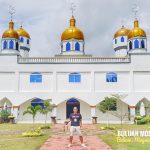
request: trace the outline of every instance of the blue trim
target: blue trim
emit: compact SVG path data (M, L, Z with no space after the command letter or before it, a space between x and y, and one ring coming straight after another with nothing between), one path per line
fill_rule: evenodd
M71 49L71 44L68 42L66 45L66 51L70 51Z
M24 38L22 36L20 39L21 44L22 43L24 42Z
M134 42L134 48L137 49L139 48L139 41L136 39Z
M13 49L14 47L14 42L11 40L9 43L9 49Z
M3 49L7 49L7 41L4 41L3 45Z
M121 37L121 42L124 42L124 37Z
M30 42L28 38L27 40L27 44L31 43Z
M79 42L76 42L75 46L75 50L78 51L80 51L80 46Z
M117 73L113 72L110 72L106 74L106 82L117 82Z
M81 82L81 75L78 73L70 73L69 76L69 82L72 83L77 83Z
M39 105L40 106L43 108L44 108L44 100L40 99L41 98L37 98L33 100L32 99L31 104L34 108L35 107Z
M42 74L37 72L33 72L35 73L30 74L30 83L42 83Z
M141 42L141 48L145 48L145 43L143 39Z

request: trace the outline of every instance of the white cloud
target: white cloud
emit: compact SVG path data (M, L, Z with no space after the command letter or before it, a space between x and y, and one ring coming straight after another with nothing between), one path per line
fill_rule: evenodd
M11 5L15 6L16 12L14 19L15 24L16 28L19 28L21 22L23 21L24 27L30 34L32 39L32 45L30 55L33 56L49 56L54 55L59 53L60 49L60 40L61 34L69 25L69 19L71 15L69 8L71 0L7 0L0 0L0 4L1 8L0 13L0 35L4 32L8 26L9 19L10 17L8 13L8 6ZM120 28L122 19L126 20L125 25L130 28L133 26L133 14L131 10L133 5L137 1L135 0L79 0L73 0L77 6L76 10L75 15L77 22L77 26L84 32L86 48L85 51L88 54L99 55L113 55L114 53L112 46L112 42L113 34ZM140 7L139 18L140 22L140 26L146 30L148 34L148 48L150 44L149 33L150 16L149 7L150 1L146 0L140 1L139 2Z

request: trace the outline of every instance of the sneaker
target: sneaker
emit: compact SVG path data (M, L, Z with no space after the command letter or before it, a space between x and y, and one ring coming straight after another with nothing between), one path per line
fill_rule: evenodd
M87 146L85 144L81 144L82 147L86 148Z
M68 147L69 149L72 145L73 144L68 144L67 148Z

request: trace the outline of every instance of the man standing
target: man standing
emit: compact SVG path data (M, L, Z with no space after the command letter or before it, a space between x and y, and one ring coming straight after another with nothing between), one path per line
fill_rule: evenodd
M71 116L69 118L71 123L70 130L70 144L67 146L70 147L72 146L73 136L73 134L74 136L76 132L78 136L79 134L79 137L81 144L82 147L86 147L84 143L83 142L83 138L80 128L81 130L82 124L82 117L80 113L78 113L78 108L76 107L73 108L73 113L69 115Z

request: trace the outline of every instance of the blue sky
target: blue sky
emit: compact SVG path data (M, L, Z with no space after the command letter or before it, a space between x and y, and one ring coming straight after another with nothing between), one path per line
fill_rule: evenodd
M115 54L112 47L112 41L114 33L120 28L122 24L122 20L124 20L124 25L131 29L133 25L134 16L132 10L133 5L137 0L6 0L0 0L0 7L1 5L0 14L0 37L3 33L8 27L8 23L10 19L10 16L8 12L9 5L13 5L15 7L16 11L15 15L13 19L15 23L15 28L18 29L22 21L23 22L23 26L29 33L31 37L31 47L30 56L52 56L60 53L60 40L61 34L69 25L69 20L71 16L70 5L72 1L76 4L76 10L74 14L77 21L77 27L81 29L84 33L85 39L85 53L97 56L110 56ZM150 30L150 10L149 12L150 0L138 0L138 4L140 6L140 10L138 16L140 22L140 26L147 32L148 40L148 47L150 50L150 40L149 36Z

